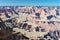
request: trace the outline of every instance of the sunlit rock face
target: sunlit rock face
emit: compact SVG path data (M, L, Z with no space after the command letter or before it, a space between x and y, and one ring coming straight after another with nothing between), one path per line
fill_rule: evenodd
M17 20L17 23L22 22L29 22L27 23L32 24L32 28L34 28L38 26L44 28L45 28L46 31L54 30L52 31L56 30L59 30L60 28L60 24L59 26L60 22L60 8L58 7L43 7L31 6L33 7L29 6L21 6L23 7L19 6L15 7L17 6L13 7L15 6L10 7L8 6L6 7L0 7L0 17L4 20L6 20L14 18Z

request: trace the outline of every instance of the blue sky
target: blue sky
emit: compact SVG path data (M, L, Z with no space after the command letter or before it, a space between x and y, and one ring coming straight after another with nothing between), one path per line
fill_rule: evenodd
M60 6L60 1L58 0L0 0L0 6Z

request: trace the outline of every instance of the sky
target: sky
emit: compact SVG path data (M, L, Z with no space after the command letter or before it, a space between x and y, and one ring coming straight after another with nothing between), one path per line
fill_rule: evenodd
M0 0L0 6L60 6L60 1L58 0Z

